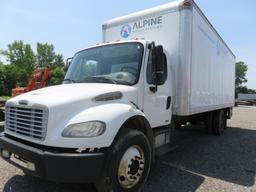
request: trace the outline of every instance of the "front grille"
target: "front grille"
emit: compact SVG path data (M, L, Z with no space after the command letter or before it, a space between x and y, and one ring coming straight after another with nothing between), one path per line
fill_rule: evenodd
M38 107L16 106L6 106L6 129L9 131L21 136L31 138L42 141L45 139L47 127L48 117L48 112L47 108L42 107Z

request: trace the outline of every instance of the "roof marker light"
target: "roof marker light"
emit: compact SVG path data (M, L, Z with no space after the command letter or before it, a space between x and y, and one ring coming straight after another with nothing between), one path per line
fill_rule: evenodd
M191 0L184 0L184 1L180 3L180 6L184 8L189 8L193 5L192 4Z

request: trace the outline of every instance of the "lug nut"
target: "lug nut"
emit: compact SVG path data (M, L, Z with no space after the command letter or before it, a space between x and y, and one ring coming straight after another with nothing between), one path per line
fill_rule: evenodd
M125 181L125 177L123 176L121 176L120 179L120 181Z
M142 158L138 156L135 156L135 158L141 160Z

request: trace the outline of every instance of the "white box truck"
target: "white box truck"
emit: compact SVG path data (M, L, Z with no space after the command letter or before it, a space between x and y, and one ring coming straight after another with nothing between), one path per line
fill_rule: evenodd
M156 153L160 150L168 149L172 140L172 129L187 123L204 122L208 132L221 135L226 127L226 120L231 117L234 102L235 66L235 56L204 15L197 5L191 0L183 0L167 4L108 21L103 24L103 43L77 52L72 59L67 61L68 70L62 85L55 86L41 89L12 98L6 104L5 132L0 135L1 157L28 173L45 179L63 182L95 182L100 191L141 191L148 176Z

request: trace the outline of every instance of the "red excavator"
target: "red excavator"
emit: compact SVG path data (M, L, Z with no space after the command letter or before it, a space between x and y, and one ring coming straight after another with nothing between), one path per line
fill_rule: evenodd
M27 87L17 87L13 89L12 90L12 95L13 97L21 94L27 92L37 89L45 87L48 79L49 79L50 73L50 69L47 67L42 67L44 68L39 68L34 71L33 72L30 79L28 84Z

